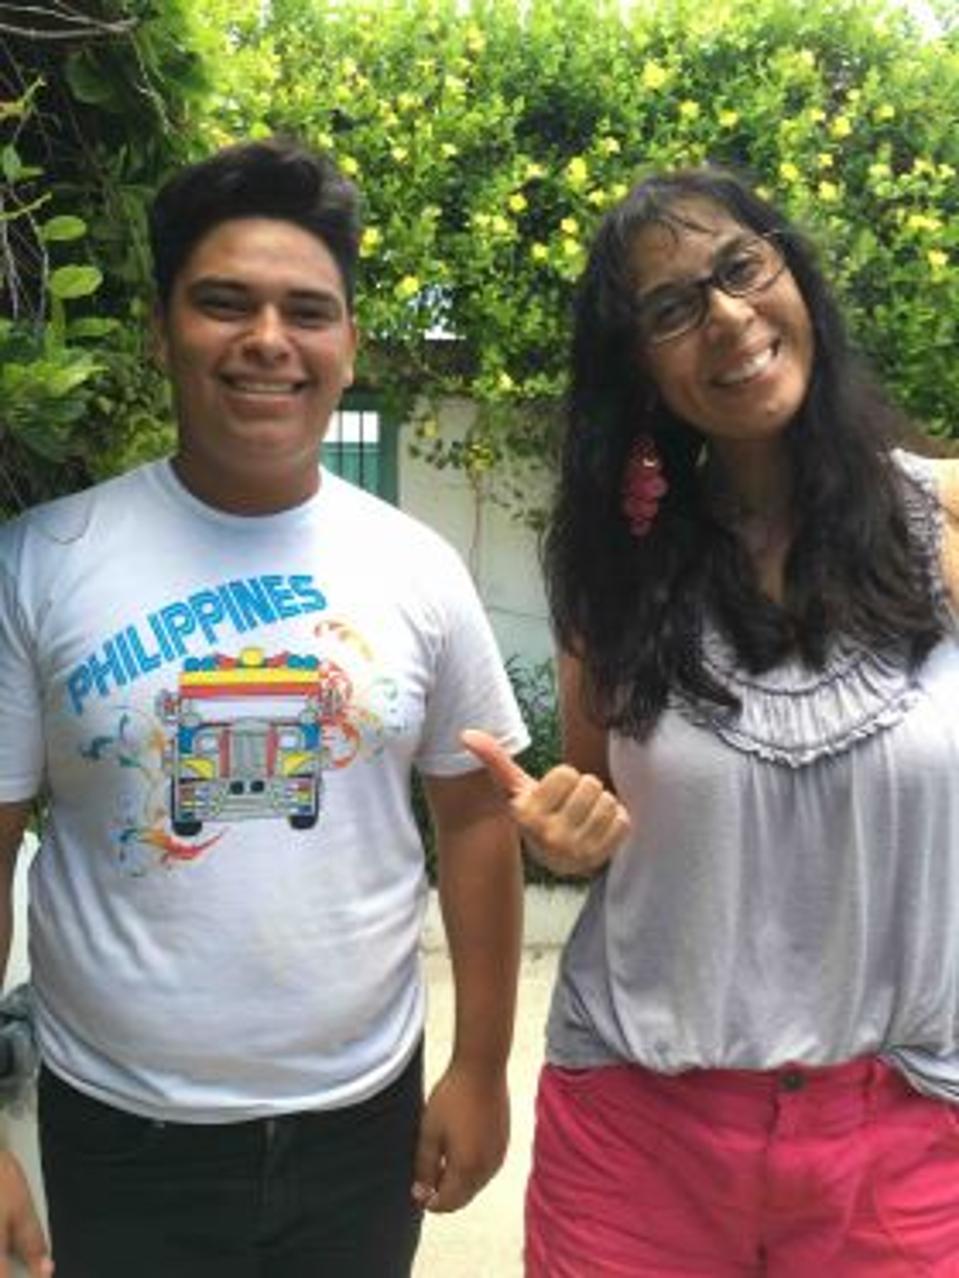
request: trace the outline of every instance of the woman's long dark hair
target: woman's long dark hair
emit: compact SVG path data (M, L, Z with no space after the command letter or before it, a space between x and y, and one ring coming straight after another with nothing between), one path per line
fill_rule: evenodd
M710 612L732 642L745 668L759 673L796 654L813 668L823 666L831 643L839 634L875 648L904 650L911 663L919 662L942 633L930 582L909 529L887 450L907 424L850 351L841 316L807 242L784 218L732 175L704 168L644 180L606 216L594 241L576 302L566 429L557 496L544 545L544 564L554 626L560 645L583 659L590 710L602 725L641 738L652 729L672 689L735 710L738 700L705 669L700 645L703 617ZM680 225L677 206L692 199L708 201L758 233L778 232L787 263L807 307L814 333L814 366L805 401L785 432L791 462L794 538L786 564L784 601L780 606L761 592L752 562L737 537L712 514L699 477L703 438L665 407L643 365L635 320L631 250L640 229L651 224ZM621 488L630 448L638 435L651 435L659 449L669 487L649 534L633 537L622 511Z

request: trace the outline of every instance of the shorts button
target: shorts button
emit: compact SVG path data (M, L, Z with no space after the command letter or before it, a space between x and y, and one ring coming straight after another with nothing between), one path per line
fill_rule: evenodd
M780 1085L783 1090L788 1091L799 1091L804 1087L806 1079L800 1070L786 1070L780 1077Z

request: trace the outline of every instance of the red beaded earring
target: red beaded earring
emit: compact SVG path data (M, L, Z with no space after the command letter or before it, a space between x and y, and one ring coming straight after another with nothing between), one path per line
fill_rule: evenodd
M632 534L637 537L643 537L648 534L657 515L661 498L668 492L668 484L662 473L662 461L652 437L648 435L640 435L634 442L625 470L622 491L622 509Z

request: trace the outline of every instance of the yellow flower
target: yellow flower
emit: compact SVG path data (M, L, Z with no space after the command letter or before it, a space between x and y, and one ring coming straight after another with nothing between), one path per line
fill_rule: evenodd
M831 153L825 152L820 152L817 158L819 167L824 169L833 167L834 163L834 158Z
M568 257L573 257L579 254L581 250L581 246L578 240L571 238L564 238L562 242L562 247L564 254Z
M444 79L444 85L447 92L454 97L462 96L465 92L466 86L465 81L461 78L455 75L447 74Z
M701 109L699 104L695 101L687 99L680 103L679 110L681 117L688 120L694 120L700 115Z
M938 176L947 181L952 179L956 174L955 168L945 162L938 167Z
M618 182L611 185L609 189L610 198L614 201L623 200L629 189L626 183Z
M934 272L942 271L949 264L949 257L947 253L941 250L935 249L929 249L926 254L927 259Z
M584 185L588 178L588 169L585 160L580 156L575 156L569 163L566 168L566 176L571 186L580 187Z
M515 192L509 198L507 202L511 211L515 213L522 213L528 206L528 202L525 196L520 192Z
M587 195L587 199L589 203L596 207L602 207L607 201L607 194L602 188L598 187L592 189Z
M896 110L894 106L888 103L884 103L877 107L874 113L875 120L880 122L890 120L894 118L896 114Z
M737 111L729 109L722 109L718 115L718 120L721 127L726 128L734 128L741 118Z
M419 293L419 278L415 275L404 275L402 279L393 291L400 300L400 302L407 302Z
M392 159L398 164L402 164L408 159L409 153L407 148L403 146L394 146L390 152Z
M437 437L439 433L439 427L438 423L435 419L429 418L419 422L416 427L416 433L420 438L427 439L433 439Z
M568 236L574 236L578 234L579 230L579 225L576 219L571 217L564 217L560 223L560 229Z
M940 230L942 226L942 222L939 218L925 214L919 213L914 213L909 215L906 221L906 225L910 230L919 231L929 231L934 232Z
M919 157L914 160L912 172L917 175L925 175L934 176L936 172L936 165L924 158Z
M492 217L490 224L493 231L498 234L503 235L508 233L512 228L512 224L504 217L500 214L497 214Z
M599 140L598 146L602 153L609 155L621 153L621 147L620 143L615 137L609 136L605 136Z
M835 117L830 127L830 132L835 138L840 139L848 137L852 132L852 125L848 116L841 114Z
M419 292L421 285L417 276L407 274L396 285L394 290L395 294L399 299L404 301L409 300Z
M455 144L447 143L442 143L440 149L441 153L443 157L449 159L454 157L459 154L459 149Z
M869 165L868 172L870 178L874 181L879 181L891 177L892 173L890 166L884 161L878 161Z
M515 388L515 383L509 373L504 370L500 372L497 381L497 389L505 392L509 392Z
M811 121L815 123L820 123L825 120L825 113L823 109L818 107L816 108L811 108L808 114Z
M349 176L356 176L360 170L359 162L352 156L348 155L340 158L339 162L339 167L343 173Z
M419 105L419 100L414 94L407 92L401 92L397 97L396 101L398 108L402 111L410 111Z
M800 171L796 165L790 161L782 161L779 166L779 173L781 178L785 181L791 183L797 182L800 178Z
M545 169L541 164L534 162L529 162L526 167L524 174L525 180L530 181L543 177L545 174Z
M796 60L799 64L808 69L814 68L816 64L815 54L811 50L803 48L797 51Z
M399 117L392 108L386 107L381 114L381 121L386 128L391 129L397 126L399 122Z
M382 240L381 232L375 227L367 227L363 233L361 241L361 255L365 257L372 255L380 245Z
M466 43L471 52L477 53L481 52L485 49L487 42L486 37L482 30L473 23L466 31Z
M541 262L546 260L549 255L549 249L545 244L538 242L534 242L530 249L530 254L533 260Z
M654 61L647 61L644 65L641 75L641 81L643 88L653 91L660 89L668 81L670 74L667 68Z
M818 190L819 198L825 202L834 202L839 199L840 191L838 186L833 182L824 180L819 183Z

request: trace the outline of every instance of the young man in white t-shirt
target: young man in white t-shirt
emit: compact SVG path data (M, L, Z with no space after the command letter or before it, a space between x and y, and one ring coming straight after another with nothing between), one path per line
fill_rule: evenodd
M40 1133L57 1278L401 1278L409 1272L424 1208L446 1212L465 1205L500 1165L507 1139L506 1061L512 1028L520 930L520 869L516 836L501 795L458 738L463 727L484 726L510 755L527 740L483 614L462 563L431 531L320 469L321 441L354 368L353 282L359 233L355 191L327 159L290 143L268 141L232 147L174 177L157 197L150 220L158 294L157 345L173 386L178 435L176 456L33 511L0 531L0 972L10 943L9 884L32 802L44 800L43 844L31 868L31 963L41 1052ZM422 850L408 798L411 769L423 775L437 838L440 889L458 1000L452 1060L424 1106L420 1082L424 999L417 947L426 891ZM7 1253L23 1256L35 1276L49 1271L48 1255L12 1155L0 1153L0 1273Z

